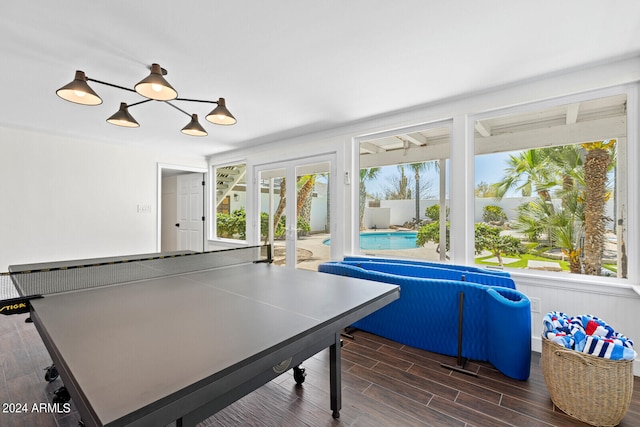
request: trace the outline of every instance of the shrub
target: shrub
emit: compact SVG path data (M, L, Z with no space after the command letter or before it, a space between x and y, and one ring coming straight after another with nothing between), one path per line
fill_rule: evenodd
M508 219L506 214L503 209L499 206L493 205L486 205L483 210L483 221L488 222L492 222L503 223Z
M261 215L261 221L260 225L261 237L263 240L267 240L268 236L269 226L269 222L270 218L269 214L265 212L261 212L260 217ZM281 238L284 236L286 229L285 231L286 216L282 215L275 229L275 239Z
M228 238L233 238L237 234L239 239L244 240L246 239L246 214L244 209L234 210L231 214L217 213L216 218L217 237Z
M433 221L439 221L440 215L440 206L439 204L435 204L426 208L425 212L425 216ZM446 211L446 216L448 220L450 210L447 206Z
M421 247L425 244L430 241L439 244L440 242L440 222L434 222L429 224L422 226L418 232L416 240L416 246ZM449 222L447 222L446 225L447 236L446 237L446 251L449 251Z
M298 218L297 225L298 230L303 232L307 233L311 231L311 227L309 223L304 219L302 218Z
M475 223L475 250L477 254L486 249L491 252L498 260L499 265L502 266L502 254L513 255L519 255L524 252L521 242L516 238L512 236L500 234L502 230L501 228L482 223Z

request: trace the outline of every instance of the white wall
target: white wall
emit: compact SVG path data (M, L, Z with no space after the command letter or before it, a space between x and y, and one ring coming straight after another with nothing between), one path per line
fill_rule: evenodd
M158 163L168 163L196 167L206 167L206 159L183 158L172 154L146 151L121 145L77 140L28 131L0 128L0 271L6 271L8 265L25 263L127 254L155 252L157 247L157 219ZM149 212L138 213L138 205L151 208Z

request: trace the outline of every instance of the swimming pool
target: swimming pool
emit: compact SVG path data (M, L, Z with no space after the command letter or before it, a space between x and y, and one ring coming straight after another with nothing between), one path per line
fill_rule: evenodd
M365 232L360 234L360 249L369 250L388 250L411 249L416 249L416 242L417 232L409 231L399 231L397 232ZM330 239L326 239L322 244L330 245Z

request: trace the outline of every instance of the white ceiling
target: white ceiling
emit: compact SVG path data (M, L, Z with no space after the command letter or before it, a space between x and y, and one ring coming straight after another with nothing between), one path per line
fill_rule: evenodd
M640 53L640 3L636 0L486 1L380 0L238 0L126 1L35 0L2 2L0 6L0 48L2 87L0 126L41 131L54 134L207 155L306 134L464 94L588 64ZM129 109L142 127L135 129L119 128L104 122L124 102L133 103L142 99L138 95L93 83L92 87L105 101L98 107L86 107L63 101L54 92L72 80L76 69L84 71L88 77L130 87L147 75L149 64L156 62L168 71L167 79L183 98L214 100L223 96L239 123L230 127L213 125L203 120L213 105L176 102L181 108L198 114L209 135L203 138L185 136L179 132L190 118L169 106L150 102Z

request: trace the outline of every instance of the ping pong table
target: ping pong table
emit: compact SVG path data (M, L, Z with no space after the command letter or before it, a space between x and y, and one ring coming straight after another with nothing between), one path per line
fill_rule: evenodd
M139 261L108 259L92 260L93 266L76 268L83 262L36 264L9 267L13 281L21 296L29 296L30 315L85 426L136 426L165 425L175 421L177 426L194 425L322 350L330 348L330 408L335 419L341 408L341 330L399 297L399 287L392 285L310 271L277 267L268 262L254 262L260 257L251 255L251 261L244 260L240 250L226 250ZM252 253L262 248L244 248ZM31 281L33 274L45 276ZM300 384L305 378L295 378Z

